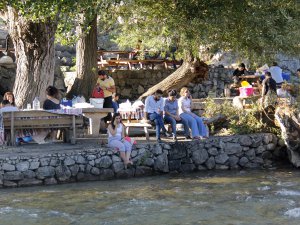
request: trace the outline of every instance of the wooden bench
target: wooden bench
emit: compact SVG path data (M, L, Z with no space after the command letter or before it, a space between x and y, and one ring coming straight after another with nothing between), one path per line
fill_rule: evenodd
M145 133L146 139L147 141L151 140L149 138L149 133L148 128L151 128L152 126L152 125L148 123L144 123L137 121L131 120L131 122L124 123L125 127L126 127L125 132L127 136L129 136L129 132L130 128L134 127L137 128L143 128Z
M75 145L76 141L76 127L83 127L83 116L78 116L65 114L61 114L40 110L29 110L31 111L26 111L4 112L2 113L3 117L3 124L5 130L10 130L10 144L15 146L15 131L18 129L49 129L53 128L58 129L64 129L65 131L64 142L70 142Z

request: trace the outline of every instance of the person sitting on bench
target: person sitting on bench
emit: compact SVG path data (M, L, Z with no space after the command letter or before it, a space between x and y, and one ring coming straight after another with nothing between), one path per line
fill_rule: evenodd
M147 120L154 121L156 126L156 138L158 142L161 142L160 134L161 135L160 131L162 130L162 131L165 135L166 136L170 137L171 136L167 131L164 126L163 117L162 118L163 112L163 101L162 96L163 92L162 91L158 89L154 94L147 97L145 101L145 120Z
M172 126L172 134L174 142L176 139L177 141L176 130L176 123L182 123L184 126L185 135L186 139L191 139L189 135L189 131L188 122L184 119L179 116L178 111L178 101L176 98L177 93L176 90L170 90L168 93L168 97L165 101L164 110L165 115L164 117L164 121Z

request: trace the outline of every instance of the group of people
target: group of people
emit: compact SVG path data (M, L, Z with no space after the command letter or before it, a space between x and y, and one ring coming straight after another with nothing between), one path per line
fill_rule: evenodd
M265 70L264 76L259 77L259 84L260 84L262 88L261 95L262 96L261 100L260 100L264 107L268 107L267 106L276 104L277 100L277 97L281 97L285 98L291 95L288 93L286 85L284 85L284 81L282 75L282 69L279 67L277 62L273 62L271 67L266 72ZM237 69L233 72L233 78L234 84L232 85L236 85L239 83L241 76L247 74L247 70L244 63L241 63ZM300 69L297 70L298 75L300 75Z
M104 99L103 108L113 108L114 112L113 117L110 112L104 119L105 125L109 120L110 122L107 128L108 138L108 146L120 152L120 156L124 163L125 168L126 168L134 163L130 159L131 152L133 143L129 137L125 137L125 126L123 125L121 115L117 112L118 108L118 94L116 94L116 90L115 83L112 77L108 76L105 70L98 70L98 77L96 85L96 88L101 88L104 93Z
M53 86L48 86L46 90L46 94L47 98L44 102L43 105L43 109L47 110L51 110L60 109L59 90ZM3 99L1 103L0 110L2 112L14 111L18 111L19 110L15 103L15 97L13 93L11 92L6 92L3 97Z
M25 134L21 131L19 131L16 140L17 143L30 141L33 139L37 142L40 143L45 143L45 137L49 137L50 142L52 142L56 140L56 136L57 132L56 130L41 130L41 129L37 131L31 132L30 136L33 136L29 138L27 133ZM48 86L46 90L46 94L47 98L44 102L43 105L43 109L46 110L55 110L60 109L60 103L59 90L53 86ZM13 93L11 92L6 92L3 97L0 108L0 113L4 112L19 111L19 108L16 106L15 101L15 97ZM26 135L26 139L24 138Z
M178 99L176 98L177 94L176 90L170 90L168 93L168 99L163 100L162 96L163 92L161 90L157 90L153 95L147 97L145 101L145 120L149 120L154 122L156 126L156 138L158 142L161 142L161 135L169 137L171 136L167 131L164 125L164 122L170 124L172 128L172 134L173 139L177 141L176 128L176 123L182 123L184 127L185 137L187 139L191 139L190 132L189 130L191 129L193 139L200 139L208 137L208 131L206 126L204 123L202 118L192 112L192 98L189 91L187 87L183 87L180 92L180 98Z
M162 98L163 93L161 90L157 90L154 94L147 97L145 101L145 108L144 110L145 120L149 120L155 123L156 129L156 138L158 142L161 142L161 134L170 137L172 136L174 140L177 140L176 123L182 123L184 127L185 139L200 139L208 137L208 130L202 118L192 112L192 98L188 89L185 87L180 90L181 97L177 99L177 94L176 90L170 90L166 99ZM104 118L105 122L110 121L110 122L107 128L108 138L108 146L119 151L125 166L131 165L130 156L132 145L130 138L125 137L125 127L122 121L121 115L117 112L118 104L118 96L113 78L107 75L105 71L99 69L98 74L99 77L96 84L96 87L100 87L104 92L104 101L103 108L114 108L114 113L112 117L111 114ZM163 123L171 124L172 130L172 134L168 133ZM190 128L191 130L191 137L190 134Z

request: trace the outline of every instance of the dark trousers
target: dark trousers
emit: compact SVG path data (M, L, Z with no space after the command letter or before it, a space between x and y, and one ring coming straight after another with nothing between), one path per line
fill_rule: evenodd
M112 97L113 96L109 96L105 98L104 99L103 108L113 108ZM108 113L106 117L103 118L103 119L105 122L106 123L109 121L111 121L112 117L111 113Z

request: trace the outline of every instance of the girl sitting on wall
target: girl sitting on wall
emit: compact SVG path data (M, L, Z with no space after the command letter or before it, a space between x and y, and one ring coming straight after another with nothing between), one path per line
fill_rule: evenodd
M132 165L134 163L130 160L130 156L132 148L132 143L125 138L125 127L122 122L121 119L120 113L114 113L111 122L108 127L108 145L109 147L118 149L119 152L120 150L120 155L124 163L126 169L128 165Z

